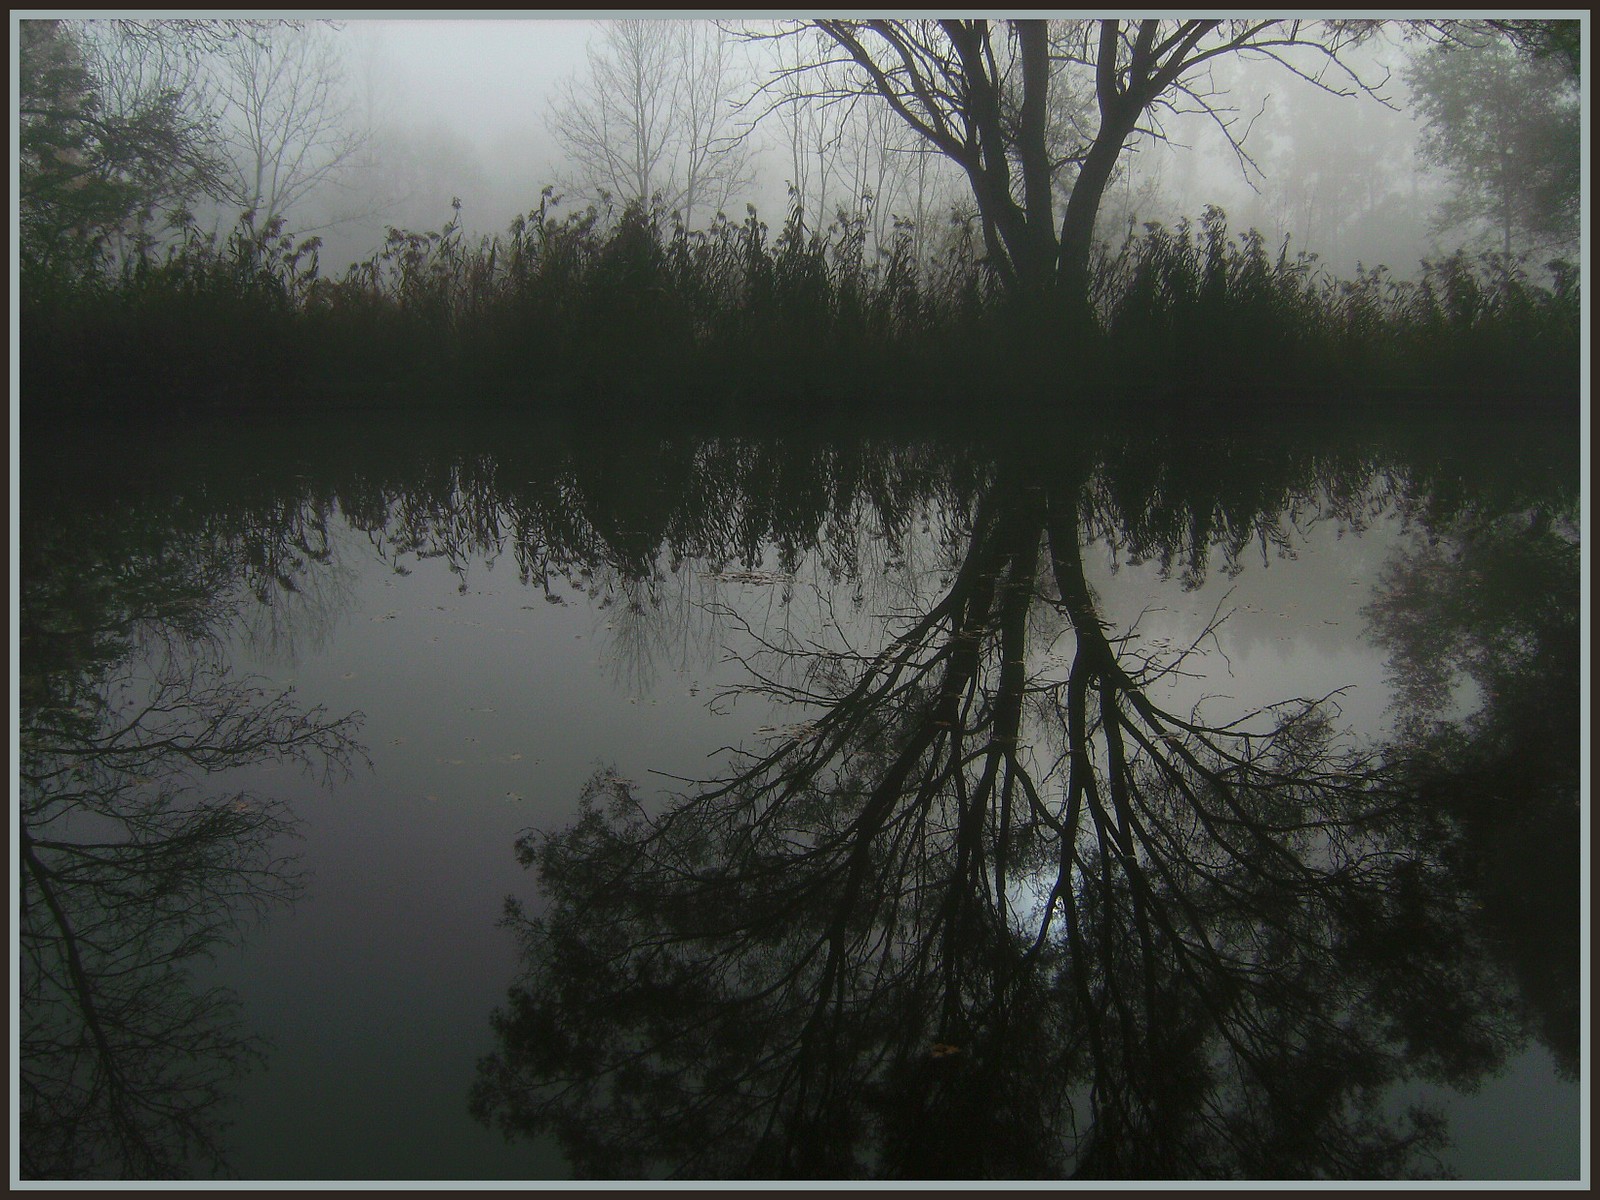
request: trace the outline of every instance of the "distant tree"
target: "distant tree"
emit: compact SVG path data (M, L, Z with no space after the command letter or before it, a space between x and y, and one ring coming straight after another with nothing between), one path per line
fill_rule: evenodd
M567 79L552 106L550 118L555 138L572 163L575 188L592 199L604 193L623 203L651 204L657 198L691 224L698 210L721 208L749 179L749 157L732 103L741 83L731 40L711 22L623 20L609 22L602 37L588 49L588 73Z
M1424 128L1419 150L1422 160L1449 173L1451 191L1435 222L1441 230L1483 222L1498 234L1501 251L1509 257L1515 251L1573 246L1578 235L1580 204L1580 110L1576 60L1555 51L1524 54L1505 41L1483 41L1478 44L1447 43L1431 47L1418 55L1406 72Z
M1327 94L1301 88L1287 96L1271 96L1282 135L1268 139L1255 157L1265 174L1256 211L1274 228L1293 236L1293 246L1338 261L1337 271L1348 271L1360 259L1369 267L1380 261L1396 268L1416 264L1392 257L1426 238L1425 216L1417 214L1419 171L1413 158L1413 129L1408 114L1379 105L1347 105Z
M80 23L51 20L21 21L18 46L20 242L24 263L87 266L100 262L113 239L134 225L150 221L158 211L177 209L200 196L224 196L229 188L213 119L195 102L194 74L185 67L206 41L223 45L238 35L227 23L182 22L183 28L163 32L149 23L115 22L93 32Z
M268 38L242 40L230 45L223 59L221 88L227 103L237 194L261 228L282 216L315 189L340 182L356 163L370 136L347 80L344 62L332 29L323 24L304 27L281 22Z

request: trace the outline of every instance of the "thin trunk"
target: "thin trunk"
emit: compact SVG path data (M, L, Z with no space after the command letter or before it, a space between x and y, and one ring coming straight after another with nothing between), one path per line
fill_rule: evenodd
M1087 306L1089 291L1089 265L1094 228L1100 204L1133 123L1129 120L1119 120L1115 126L1103 126L1082 167L1067 203L1061 230L1057 282L1058 289L1065 303L1082 309Z
M1046 134L1048 115L1049 59L1046 20L1020 20L1015 23L1022 58L1023 92L1019 137L1023 176L1028 265L1018 271L1025 285L1041 299L1050 287L1058 248L1055 238L1051 174Z

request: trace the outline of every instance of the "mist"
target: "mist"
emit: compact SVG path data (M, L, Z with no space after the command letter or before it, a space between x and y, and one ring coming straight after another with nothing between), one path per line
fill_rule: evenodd
M1233 232L1255 227L1272 247L1316 254L1318 265L1339 278L1382 263L1400 278L1468 240L1467 230L1433 231L1443 180L1417 158L1419 124L1403 79L1404 66L1422 45L1385 33L1348 60L1364 79L1381 81L1377 95L1335 95L1275 63L1230 56L1215 63L1210 85L1219 94L1215 113L1165 113L1158 132L1136 134L1102 208L1096 236L1114 247L1131 228L1198 218L1207 204L1221 207ZM324 270L340 271L375 252L389 228L435 230L452 218L452 200L460 199L459 225L467 237L501 234L515 217L537 206L544 186L571 209L585 203L581 182L551 129L552 108L562 87L588 84L588 51L607 34L605 20L537 19L349 20L323 26L339 49L352 109L370 140L363 164L317 188L287 216L290 229L320 235ZM757 92L777 68L770 45L755 43L735 46L740 87L727 102L748 149L750 178L726 206L729 217L742 220L749 204L774 228L787 216L796 171L785 130L785 111ZM819 140L817 158L836 163L833 185L807 197L810 220L824 224L859 204L838 178L861 148L861 112L850 127L841 107L821 117L832 126ZM925 154L942 204L962 204L964 182L952 164ZM880 205L875 233L891 225L900 196ZM1349 79L1333 77L1329 85L1349 91ZM225 227L234 214L211 214Z

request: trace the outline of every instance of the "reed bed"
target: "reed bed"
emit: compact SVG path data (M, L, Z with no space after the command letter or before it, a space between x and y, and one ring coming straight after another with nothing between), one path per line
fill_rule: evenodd
M224 239L188 227L162 252L147 250L116 267L64 271L23 263L21 341L25 408L90 404L139 410L272 403L409 403L429 395L489 397L506 404L688 404L704 406L959 405L1025 390L1032 402L1069 407L1124 396L1476 391L1577 395L1580 305L1577 271L1559 262L1539 284L1521 262L1463 252L1424 265L1418 280L1396 280L1384 266L1335 280L1310 255L1270 248L1255 230L1231 236L1219 208L1170 228L1150 224L1096 260L1089 321L1071 325L1019 312L984 263L974 217L953 212L919 262L911 229L899 227L886 246L869 247L867 218L842 211L821 228L796 205L774 234L753 209L693 231L658 209L560 211L549 190L503 234L467 239L456 211L436 232L393 230L370 257L335 277L319 270L320 243L245 219Z

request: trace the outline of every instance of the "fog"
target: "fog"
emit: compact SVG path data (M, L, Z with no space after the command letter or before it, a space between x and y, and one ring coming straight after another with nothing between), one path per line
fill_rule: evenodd
M552 117L564 86L592 93L588 49L606 34L607 21L550 18L387 20L359 18L309 26L338 47L342 95L363 140L363 152L285 213L290 231L321 236L323 270L337 272L377 251L390 227L436 231L453 217L452 201L460 199L459 223L467 237L501 233L515 217L539 206L541 189L550 185L559 216L596 199L555 134ZM1098 236L1113 247L1146 222L1196 219L1209 203L1225 210L1230 232L1259 228L1271 248L1315 252L1319 266L1342 278L1382 262L1398 277L1414 276L1421 261L1468 243L1472 230L1429 231L1443 193L1442 175L1424 169L1415 155L1419 129L1400 72L1416 46L1386 32L1346 61L1387 100L1330 95L1278 64L1224 55L1207 81L1214 113L1165 112L1159 130L1136 135L1101 209ZM746 130L747 175L731 193L691 215L691 225L703 226L718 206L737 222L751 204L775 232L791 206L790 184L799 183L812 221L858 205L855 187L871 192L889 152L903 165L913 139L880 104L876 117L861 106L841 134L842 105L822 115L807 163L796 155L800 135L783 108L755 120L772 94L739 108L725 98L732 125ZM922 162L917 207L923 226L971 198L958 171L942 158ZM751 97L777 65L771 43L739 43L732 47L733 96ZM895 217L910 217L905 185L889 197L879 193L871 232L883 236ZM868 169L861 136L882 139L877 176ZM238 214L215 208L205 218L225 228ZM1224 121L1242 146L1230 147Z

